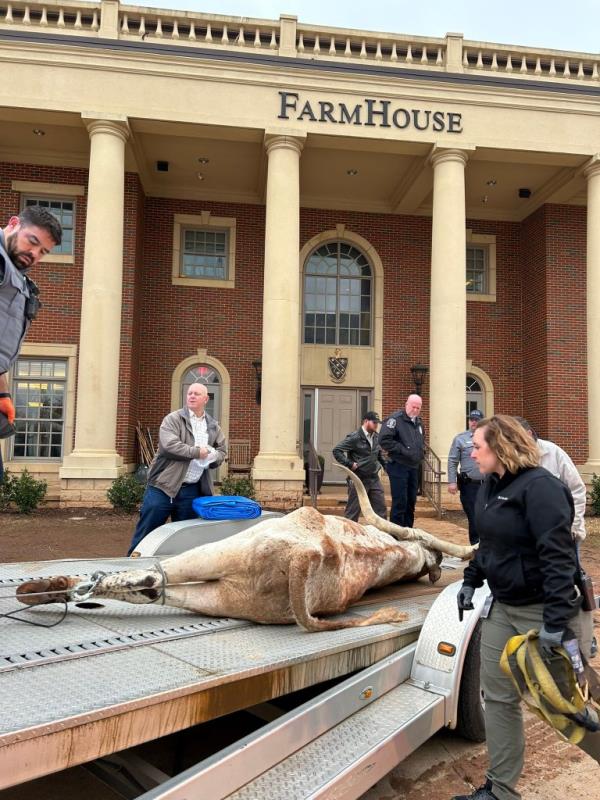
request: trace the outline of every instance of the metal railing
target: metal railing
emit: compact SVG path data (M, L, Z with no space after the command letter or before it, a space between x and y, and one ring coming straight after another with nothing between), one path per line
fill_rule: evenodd
M441 519L443 515L443 511L441 499L441 477L445 474L441 469L441 463L440 459L434 451L425 443L424 458L421 467L421 486L423 495L427 497L436 510L437 518Z
M319 477L322 471L322 467L316 450L311 440L304 445L304 460L308 465L308 487L312 505L315 508L317 508L317 498L319 487Z
M37 30L57 34L139 41L155 41L183 47L201 47L205 49L275 53L290 58L310 58L316 65L320 61L353 62L406 70L495 75L541 82L598 83L600 79L600 58L598 54L535 48L467 40L460 34L448 34L443 38L417 36L312 25L299 22L295 16L282 15L276 20L150 8L121 4L115 0L97 0L93 2L78 0L0 0L0 30Z

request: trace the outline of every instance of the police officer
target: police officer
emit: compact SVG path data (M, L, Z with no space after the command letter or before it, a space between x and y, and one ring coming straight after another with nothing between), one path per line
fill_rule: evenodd
M355 472L362 481L374 511L381 517L386 518L386 507L384 490L379 477L379 472L384 462L378 440L377 428L381 422L376 412L368 411L365 415L361 427L346 436L332 451L335 460ZM360 509L357 493L353 483L348 479L348 499L345 511L345 517L354 521L358 521Z
M454 496L458 489L462 506L468 519L469 533L470 544L476 544L479 540L475 525L475 502L479 488L483 482L484 477L480 472L476 463L471 456L473 448L473 433L478 423L484 416L480 410L476 409L469 414L469 427L467 431L457 434L452 443L448 457L448 492ZM456 473L459 466L460 472Z
M11 217L6 227L0 231L0 412L3 431L9 431L15 418L15 410L9 390L8 371L17 358L29 325L39 307L37 288L26 273L57 245L61 243L62 229L57 219L47 210L38 206L25 207L20 215ZM0 454L0 481L3 474L2 460Z
M420 466L424 456L424 427L420 415L423 400L418 394L411 394L407 399L404 409L398 410L385 420L382 426L379 439L380 446L387 454L389 459L386 468L390 481L392 497L391 521L405 527L413 527L415 509L418 487Z

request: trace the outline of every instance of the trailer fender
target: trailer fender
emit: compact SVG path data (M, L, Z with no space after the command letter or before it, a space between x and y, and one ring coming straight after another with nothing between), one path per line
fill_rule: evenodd
M457 606L457 596L463 581L458 581L445 588L432 605L419 636L411 673L411 681L423 688L443 695L445 699L446 726L453 729L459 727L462 734L476 741L482 741L482 712L479 688L479 657L480 619L489 591L486 585L476 590L473 600L474 610L465 612L463 622L459 621Z

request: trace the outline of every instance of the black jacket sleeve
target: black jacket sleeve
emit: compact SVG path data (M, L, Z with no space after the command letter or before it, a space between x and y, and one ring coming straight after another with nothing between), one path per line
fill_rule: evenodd
M353 461L347 455L353 450L355 445L355 432L349 434L339 443L334 447L332 452L335 460L350 469L352 468Z
M392 428L389 427L387 419L383 424L379 436L379 446L389 454L391 458L397 457L398 459L405 458L410 458L412 454L410 450L401 440L397 432L398 425L403 424L396 419L396 426Z
M527 524L535 543L543 578L544 600L544 625L551 631L556 631L567 627L569 620L578 613L580 604L574 593L574 579L576 567L576 550L571 531L574 512L573 500L569 491L565 486L553 481L551 486L542 475L527 487L525 499L525 512Z

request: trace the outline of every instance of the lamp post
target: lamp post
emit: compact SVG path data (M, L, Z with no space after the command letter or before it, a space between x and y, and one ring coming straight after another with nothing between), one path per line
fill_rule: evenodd
M415 394L421 396L421 391L423 382L425 377L428 372L428 367L425 365L419 364L411 366L410 371L414 382L415 388Z
M256 380L257 384L256 387L255 398L256 404L261 405L261 392L262 370L262 359L257 359L252 362L252 365L255 371L256 375Z

